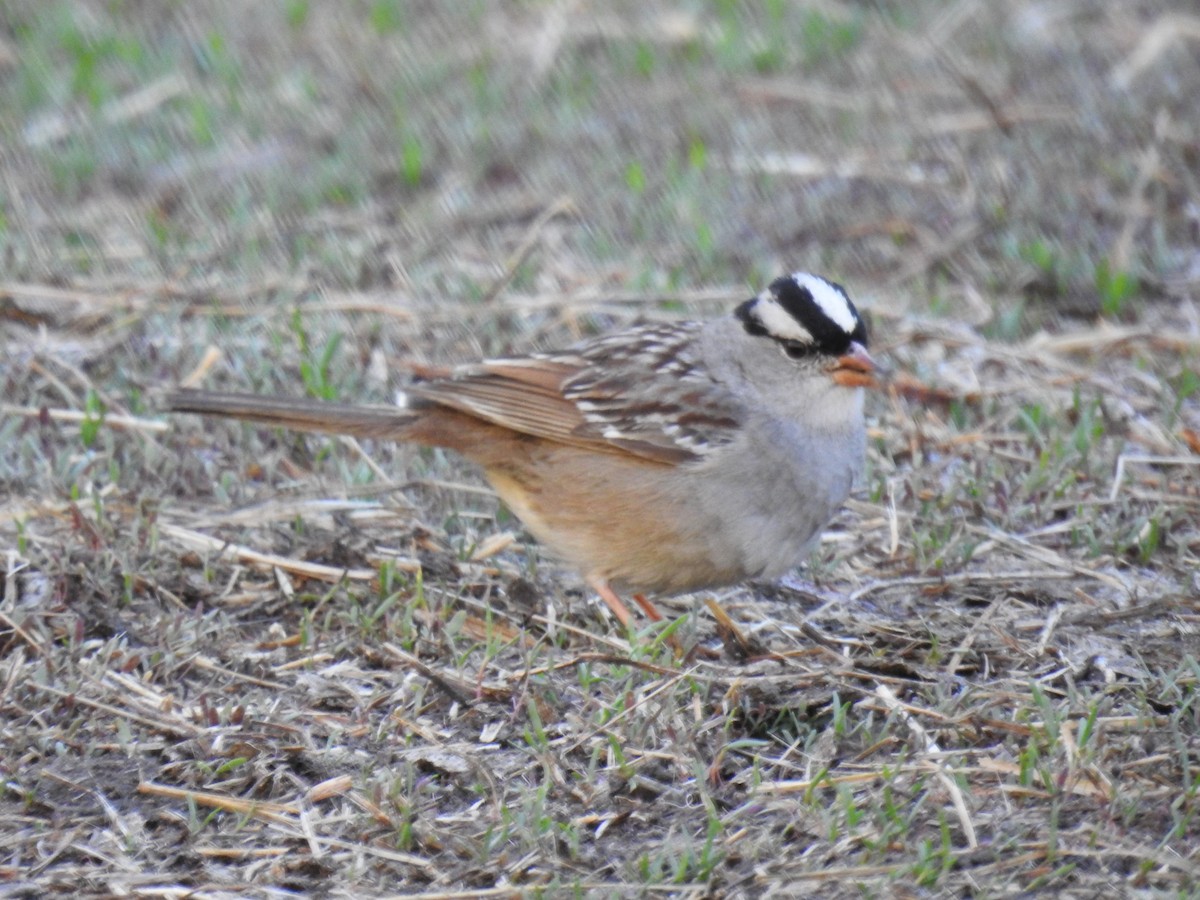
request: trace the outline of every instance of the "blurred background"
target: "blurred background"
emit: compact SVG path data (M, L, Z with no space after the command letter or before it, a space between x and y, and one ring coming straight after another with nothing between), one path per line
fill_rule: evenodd
M378 2L331 4L289 0L264 4L16 3L4 5L0 49L4 270L9 283L65 282L102 291L169 293L254 304L307 302L320 292L351 292L408 308L505 298L653 300L661 292L759 286L782 270L801 267L836 274L870 305L982 316L988 306L998 326L1027 331L1044 314L1124 313L1127 278L1152 298L1191 285L1197 276L1196 115L1198 38L1190 4L1073 2L786 3ZM8 301L36 316L35 297L12 292Z

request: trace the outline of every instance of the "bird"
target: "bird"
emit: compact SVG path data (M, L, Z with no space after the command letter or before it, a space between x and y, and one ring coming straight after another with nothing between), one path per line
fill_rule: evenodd
M647 609L644 595L677 595L781 576L803 563L862 473L865 451L864 393L879 383L864 321L842 285L806 271L775 278L766 289L715 319L642 325L590 338L566 349L463 364L413 382L394 406L333 403L300 398L182 389L164 397L169 411L232 418L303 431L342 434L447 448L478 465L496 493L541 544L576 569L627 628L632 617L619 594L629 592Z

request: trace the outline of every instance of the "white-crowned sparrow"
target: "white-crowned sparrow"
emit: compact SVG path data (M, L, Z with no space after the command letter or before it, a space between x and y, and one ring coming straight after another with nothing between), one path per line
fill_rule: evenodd
M843 287L813 274L797 273L774 280L768 289L717 320L640 327L592 339L567 350L465 365L408 387L404 407L383 407L328 404L310 400L182 390L166 398L171 410L227 416L296 429L374 437L451 448L480 466L498 494L543 545L579 569L616 612L614 589L669 594L781 575L805 559L820 530L844 501L862 467L865 441L862 388L875 383L864 324Z

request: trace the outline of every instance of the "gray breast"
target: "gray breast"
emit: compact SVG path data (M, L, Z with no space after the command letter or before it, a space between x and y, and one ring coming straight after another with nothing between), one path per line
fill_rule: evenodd
M739 452L725 453L718 463L724 470L719 477L704 480L710 487L721 486L718 491L709 490L703 500L725 518L722 538L712 551L736 560L747 577L778 577L805 561L823 529L848 496L862 466L865 437L861 424L846 431L813 435L788 422L745 432L742 439L748 442Z

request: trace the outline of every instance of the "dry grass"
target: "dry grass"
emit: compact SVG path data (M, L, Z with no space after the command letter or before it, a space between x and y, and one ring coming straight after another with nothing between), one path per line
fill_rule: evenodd
M1194 896L1200 889L1200 254L1197 20L1183 5L925 3L870 13L850 5L627 4L428 5L380 1L355 6L16 4L0 24L0 385L0 849L4 896L718 896ZM572 339L636 319L715 314L788 266L834 273L872 313L876 349L896 370L895 391L873 398L869 474L800 581L742 586L716 597L757 653L747 657L697 596L673 602L670 623L624 635L572 574L543 558L469 468L439 453L160 417L153 394L179 382L382 401L412 360L446 362Z

